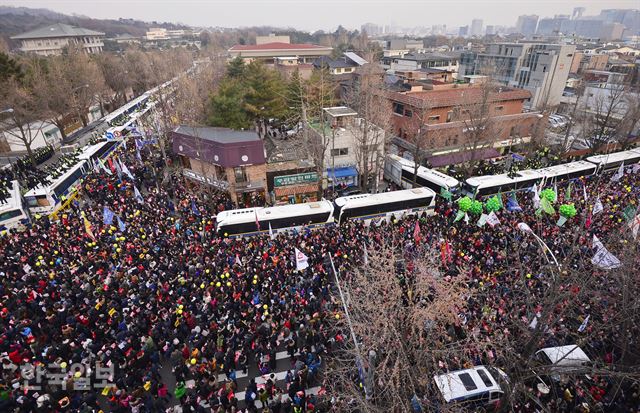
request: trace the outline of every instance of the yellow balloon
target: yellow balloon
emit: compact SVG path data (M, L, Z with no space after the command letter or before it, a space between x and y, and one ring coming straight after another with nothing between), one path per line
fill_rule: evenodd
M56 250L54 251L54 255L58 255L59 252Z
M258 278L258 275L254 275L253 278L256 279Z
M268 309L268 305L266 304L264 304L263 307L263 309L267 310Z
M207 269L206 268L205 273L209 274L211 272L209 271L211 270Z
M228 235L228 233L225 232L224 235L226 238Z
M60 363L60 367L63 369L66 369L67 365L67 363L63 361L63 362Z
M227 287L231 287L231 282L227 282L226 285Z
M142 237L142 239L146 239L146 235L143 234Z
M41 265L40 262L36 262L36 266L40 266Z
M178 307L179 309L183 309L184 307L181 303Z
M345 254L343 256L344 259L348 258L348 256L349 255Z
M205 284L203 283L201 283L200 288L203 289L205 288Z
M197 361L195 358L192 358L190 361L192 365L195 365Z
M254 279L253 282L254 286L255 285L257 284L257 280Z
M335 314L335 318L338 319L340 319L340 314Z
M119 253L121 253L122 249L121 251L121 248L117 248L116 251Z
M177 309L177 314L179 315L183 314L183 310L179 309L178 311Z
M217 282L216 285L216 287L221 287L221 283L219 282Z
M77 371L74 373L74 377L76 378L80 378L82 375L83 374L79 371Z
M264 313L265 316L268 316L269 314L268 310L267 312L266 310Z
M115 243L113 245L114 248L118 247L118 245L119 244Z
M53 265L53 261L51 261L50 260L49 265Z
M43 260L43 256L41 254L39 257L38 255L38 260Z

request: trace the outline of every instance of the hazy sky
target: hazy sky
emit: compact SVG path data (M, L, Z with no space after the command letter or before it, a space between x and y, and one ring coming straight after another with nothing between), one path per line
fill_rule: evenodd
M0 5L5 5L46 8L68 14L74 13L96 18L133 18L148 21L167 21L199 26L217 26L230 27L264 25L291 27L312 31L318 29L333 30L340 24L348 28L359 28L362 23L370 22L381 24L395 24L407 27L445 24L450 27L470 24L471 19L477 17L484 20L484 24L513 26L519 14L536 14L543 17L559 14L571 14L573 7L580 6L586 7L586 15L594 15L604 8L639 8L640 0L427 0L108 0L0 0Z

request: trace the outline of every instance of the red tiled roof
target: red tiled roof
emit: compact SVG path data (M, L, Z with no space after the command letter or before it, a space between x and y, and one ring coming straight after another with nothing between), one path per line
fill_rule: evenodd
M331 49L328 47L311 44L294 44L278 42L272 42L259 45L235 45L228 50L231 51L254 51L277 50L298 50L327 49Z
M484 90L480 87L462 87L460 88L422 91L410 93L386 92L386 98L417 107L431 108L448 107L482 103ZM500 91L490 92L488 99L491 102L495 102L515 100L523 100L531 97L531 93L527 90L514 88L512 89L506 88Z

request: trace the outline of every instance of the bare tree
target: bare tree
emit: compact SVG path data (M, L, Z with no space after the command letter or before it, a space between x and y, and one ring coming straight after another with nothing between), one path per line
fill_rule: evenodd
M359 68L358 81L354 88L347 94L346 99L347 104L358 112L359 120L354 124L350 125L349 129L355 139L355 155L359 173L360 187L364 190L377 190L378 179L383 165L383 154L392 129L391 118L392 114L390 102L379 99L379 93L384 86L378 67L372 62ZM374 180L375 187L369 187L369 180Z
M41 100L34 94L30 84L16 79L10 79L1 83L0 90L0 96L2 101L11 111L2 115L0 121L4 134L25 147L29 158L34 165L35 163L32 146L46 124L43 120L47 118L48 114L47 109Z
M322 177L326 166L325 162L327 151L331 142L332 136L331 130L326 123L324 108L332 106L335 101L335 83L327 69L320 69L314 71L309 80L304 80L296 73L292 78L289 87L287 99L288 103L293 110L293 114L290 118L295 119L299 116L302 127L302 136L298 144L306 146L314 164L318 177ZM322 179L318 180L318 197L320 198L323 192Z
M618 124L623 116L620 114L624 112L626 93L626 84L621 83L610 83L602 88L588 88L582 107L581 119L583 136L587 144L592 151L597 149L602 146L611 142L615 137Z
M495 120L494 105L496 94L501 93L501 88L490 80L492 78L488 78L478 87L470 88L468 91L474 95L465 103L461 104L454 110L455 116L462 124L462 147L471 154L465 165L468 170L472 170L475 165L480 159L477 158L477 149L485 145L495 139L501 132L499 125Z

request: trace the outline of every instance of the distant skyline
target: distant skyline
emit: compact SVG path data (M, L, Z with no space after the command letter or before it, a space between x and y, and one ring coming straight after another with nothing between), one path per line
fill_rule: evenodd
M574 7L586 7L585 15L598 15L601 9L639 9L639 0L489 0L320 0L103 0L0 0L0 5L48 9L67 14L75 14L101 19L133 18L137 20L180 23L195 26L243 27L260 26L291 27L307 31L325 30L332 31L340 25L349 29L360 29L361 24L368 23L405 27L430 26L445 23L449 28L467 25L475 18L482 19L484 25L514 26L519 15L536 14L542 17L551 17L556 14L571 14Z

